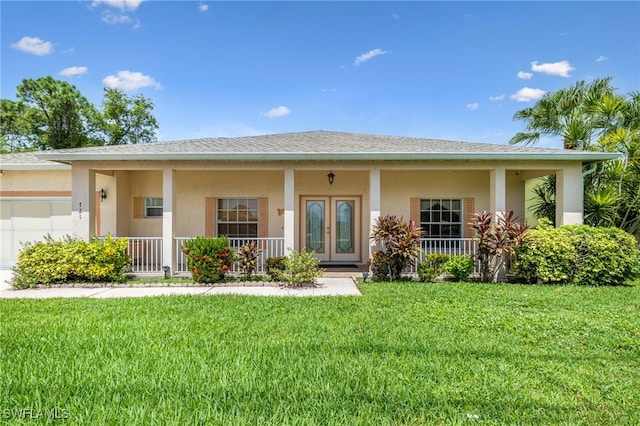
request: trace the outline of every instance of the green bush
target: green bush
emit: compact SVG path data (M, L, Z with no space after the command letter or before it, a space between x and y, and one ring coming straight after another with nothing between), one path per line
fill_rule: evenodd
M444 267L446 271L454 276L456 281L468 281L470 276L474 269L475 263L474 257L470 255L455 255L450 257Z
M418 276L421 282L429 282L445 272L445 265L449 260L450 256L446 254L433 253L425 256L423 261L418 264L418 268L417 270Z
M531 238L519 247L516 261L511 270L531 283L540 282L548 283L588 285L619 285L638 276L638 262L640 258L640 252L636 247L636 239L626 232L616 228L596 228L585 225L575 225L552 228L544 225L531 232Z
M103 240L96 239L90 242L68 237L58 240L54 240L48 235L43 242L31 242L23 244L22 249L18 256L18 264L13 269L14 276L12 286L17 289L31 288L40 285L47 285L76 282L123 282L126 278L125 274L130 261L125 252L128 244L127 238L114 239L109 235Z
M323 276L323 270L319 269L319 261L316 257L314 252L307 252L303 247L303 250L299 252L291 249L289 249L290 253L285 259L285 268L283 280L295 286L299 286L307 284L315 284L317 278Z
M272 281L283 281L284 277L285 266L285 256L274 256L266 259L265 264L266 269L268 274Z
M229 245L229 239L225 235L217 238L199 237L184 242L182 251L187 255L187 267L191 272L194 281L201 283L213 283L223 281L226 273L231 271L235 258L236 253Z

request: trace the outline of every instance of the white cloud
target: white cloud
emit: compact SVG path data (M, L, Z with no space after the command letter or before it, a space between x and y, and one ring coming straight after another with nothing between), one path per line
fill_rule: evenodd
M40 56L49 54L53 52L53 46L51 42L45 41L37 37L33 37L25 36L17 42L12 44L11 47L24 52L29 53Z
M128 15L122 14L113 14L105 10L102 15L102 21L110 25L115 25L133 23L132 19Z
M504 100L505 96L506 95L502 94L500 95L495 96L491 96L490 95L489 100L493 102L497 101L501 101Z
M200 12L204 12L208 11L209 6L206 4L201 3L201 4L198 5L198 9Z
M596 62L600 62L607 61L608 59L608 57L604 56L600 55L602 56L599 56L596 60Z
M95 7L101 4L103 4L110 7L119 9L124 11L126 10L133 11L137 9L144 0L93 0L92 5Z
M126 70L118 72L115 76L111 75L106 77L102 80L106 87L120 89L126 91L132 91L146 87L152 87L155 89L161 89L162 85L154 80L152 77L145 75L139 72L133 72Z
M479 103L471 103L466 105L466 108L470 110L477 110L479 107Z
M533 73L526 72L522 71L519 71L517 75L518 78L520 79L527 80L532 78L533 77Z
M534 88L524 87L514 94L509 97L519 102L528 102L534 100L540 99L546 92L543 90Z
M376 56L383 55L390 53L389 51L385 51L378 48L377 48L362 54L358 56L355 60L354 65L359 65L371 59Z
M88 68L84 66L73 66L63 69L59 74L59 75L67 77L79 76L85 74L88 70Z
M394 13L393 15L392 13L392 18L396 19L400 19L400 16L398 14Z
M569 64L567 60L553 63L540 63L536 61L531 63L532 67L531 66L532 71L537 72L543 73L549 75L565 77L570 77L569 73L576 69Z
M264 112L261 112L260 115L263 116L270 118L278 118L286 116L290 114L291 110L285 106L279 106L274 108L273 108L268 111Z

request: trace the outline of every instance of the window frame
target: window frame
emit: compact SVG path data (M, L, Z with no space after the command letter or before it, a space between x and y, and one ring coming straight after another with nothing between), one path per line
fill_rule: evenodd
M259 197L216 197L215 214L215 231L217 236L225 235L232 239L249 239L254 240L259 238L260 232L260 201ZM230 236L229 227L236 226L236 233ZM242 235L238 232L241 226L245 226L246 235ZM221 226L226 226L228 232L221 232ZM222 220L221 213L226 212L227 218ZM254 227L255 232L248 232L251 227ZM246 215L244 221L240 216L244 214ZM231 216L235 215L235 221ZM239 209L240 205L245 208ZM230 207L232 203L233 207Z
M419 216L420 220L419 224L423 231L421 238L439 240L456 240L464 238L464 234L465 230L464 225L464 198L419 198ZM434 226L440 229L439 235L433 235L431 232ZM445 227L449 228L448 236L442 233ZM423 221L423 214L429 215L429 220ZM458 221L452 221L454 213L458 215ZM457 225L458 232L454 234L451 229ZM459 209L453 209L454 202L459 204ZM425 202L429 205L429 209L422 209ZM434 210L432 207L436 205L440 206L439 210ZM449 220L443 220L443 216L448 214ZM433 220L435 215L439 215L439 220ZM447 203L449 204L449 208L443 207Z
M155 219L163 217L164 208L163 197L144 197L144 218L148 218ZM149 205L149 201L156 201L160 199L160 205ZM152 211L156 211L159 210L160 214L148 214Z

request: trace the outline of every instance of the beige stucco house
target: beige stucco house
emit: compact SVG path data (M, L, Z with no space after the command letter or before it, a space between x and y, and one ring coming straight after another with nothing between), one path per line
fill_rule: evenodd
M552 173L557 175L557 224L582 223L583 171L596 163L617 157L613 154L321 131L245 137L201 139L146 144L69 149L0 156L0 228L1 236L0 267L7 268L15 263L21 241L36 240L48 233L55 237L69 234L87 239L108 234L129 237L134 271L159 273L166 265L173 274L186 271L180 247L182 240L198 236L228 235L236 246L247 240L258 240L265 250L263 257L286 254L287 247L313 249L323 263L365 265L373 249L369 240L371 225L379 215L394 214L415 220L424 228L424 247L466 249L473 236L468 225L472 212L514 210L519 217L525 217L525 181Z

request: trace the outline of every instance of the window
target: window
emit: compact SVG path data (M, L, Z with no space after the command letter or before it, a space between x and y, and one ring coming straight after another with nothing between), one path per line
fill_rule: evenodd
M448 239L461 238L463 228L462 220L463 216L462 211L462 199L422 199L420 202L420 225L423 230L423 238L429 238Z
M231 238L258 238L258 222L259 218L258 211L258 198L219 198L217 201L217 236L225 235Z
M145 217L162 217L163 213L163 198L158 198L147 197L145 200Z

